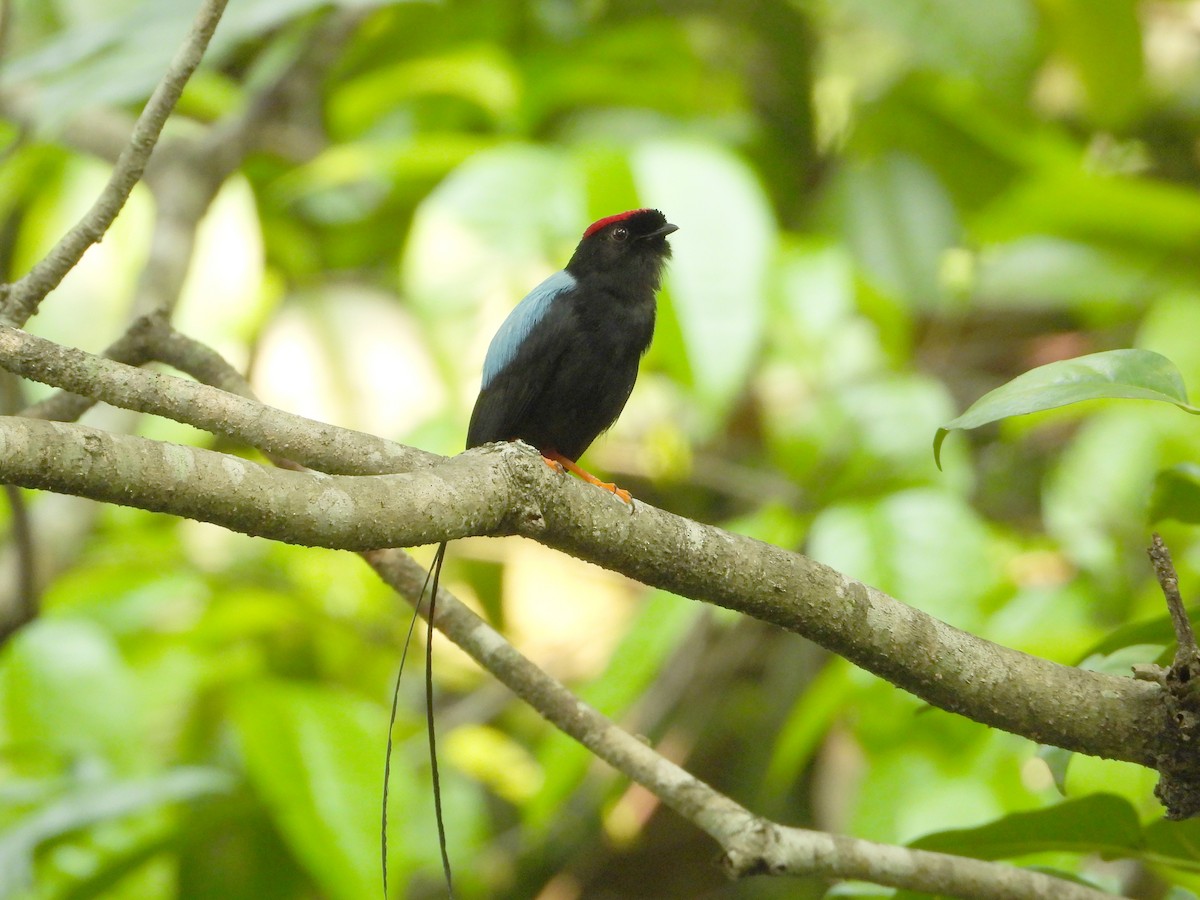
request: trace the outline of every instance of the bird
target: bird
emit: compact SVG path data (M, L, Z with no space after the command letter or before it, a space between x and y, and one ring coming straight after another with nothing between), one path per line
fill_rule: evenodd
M632 505L630 493L593 475L578 465L577 460L620 416L633 390L641 360L652 340L656 315L656 297L671 250L667 237L679 229L657 209L639 208L603 217L588 226L565 267L536 285L508 315L491 341L485 357L480 388L467 429L466 449L496 442L521 440L537 449L549 467L571 472ZM447 895L454 896L441 805L432 704L431 647L438 585L448 542L440 543L417 603L418 608L431 579L432 585L427 615L426 668L426 714L435 811ZM396 682L385 764L381 834L384 893L387 897L387 793L396 699L408 645L407 637Z
M492 442L521 440L539 450L544 458L630 501L630 494L596 478L575 463L596 438L616 421L632 392L641 358L650 345L655 324L656 296L671 249L666 237L678 229L656 209L637 209L602 218L588 227L565 268L546 278L525 297L505 320L491 342L484 362L481 388L469 423L466 445L468 449Z

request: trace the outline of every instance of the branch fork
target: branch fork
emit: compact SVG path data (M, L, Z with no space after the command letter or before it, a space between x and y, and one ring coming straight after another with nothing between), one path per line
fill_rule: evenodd
M1183 819L1200 815L1200 774L1197 763L1200 740L1200 649L1179 588L1178 578L1169 550L1158 533L1154 533L1148 552L1168 608L1176 637L1176 649L1171 666L1143 665L1134 667L1135 678L1154 682L1162 688L1163 730L1174 739L1155 761L1161 777L1154 792L1166 808L1168 818Z

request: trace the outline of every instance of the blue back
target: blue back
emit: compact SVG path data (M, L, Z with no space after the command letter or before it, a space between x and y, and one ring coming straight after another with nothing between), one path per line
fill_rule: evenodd
M490 382L515 358L520 347L537 324L547 313L553 300L561 294L576 287L576 279L565 270L560 270L547 278L529 292L507 317L491 341L483 366L482 387L487 388Z

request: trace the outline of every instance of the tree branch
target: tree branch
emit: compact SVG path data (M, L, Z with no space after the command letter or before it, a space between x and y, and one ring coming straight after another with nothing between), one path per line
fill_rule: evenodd
M725 868L734 877L762 872L863 879L893 886L977 898L1065 898L1069 900L1097 900L1106 894L1011 866L889 846L802 829L787 828L756 816L659 754L583 702L512 647L503 637L443 588L440 592L436 628L554 725L647 789L721 843ZM213 350L174 331L159 346L157 357L207 383L245 397L254 398L245 379ZM374 550L360 554L384 581L419 610L426 571L401 550Z
M1029 900L1099 900L1110 895L1035 872L1001 864L891 846L804 829L785 827L758 817L664 757L592 708L523 656L497 632L444 589L438 595L436 623L439 630L554 725L663 800L669 806L714 838L724 850L723 862L731 875L769 874L818 875L833 878L861 879L889 886L983 900L1020 897ZM426 571L406 554L394 549L362 554L383 580L404 597L419 598Z
M63 347L13 327L0 324L0 366L15 374L131 410L157 414L218 434L230 437L276 455L295 460L311 468L330 473L375 474L401 472L428 465L441 458L373 436L290 414L245 398L184 379L139 369L105 357ZM159 330L159 345L172 333L164 320L151 318L144 327ZM149 343L145 359L155 355L154 342Z
M33 315L41 301L77 263L87 249L103 237L140 179L165 123L191 75L199 64L224 10L227 0L204 0L187 38L137 120L128 144L119 156L107 185L88 212L28 274L9 287L3 317L4 321L21 326Z
M237 530L283 540L360 550L431 542L474 534L519 533L657 587L733 609L803 635L939 707L1034 740L1085 753L1153 765L1177 751L1175 732L1163 729L1161 691L1156 685L1065 667L976 638L802 556L638 504L633 514L569 479L555 478L536 458L510 448L461 456L487 460L490 475L467 486L455 473L479 474L443 461L430 468L432 456L359 433L324 425L178 378L138 370L36 338L16 329L0 327L0 364L11 371L132 409L156 413L231 437L309 466L359 474L418 470L438 481L432 494L419 493L416 482L389 481L390 497L375 479L344 478L335 485L374 527L361 528L350 513L297 531L283 518L252 514L255 501L230 505L223 492L247 490L247 482L233 483L217 463L204 463L215 480L194 478L173 486L165 456L190 453L207 460L205 451L171 448L170 454L136 438L110 451L141 459L141 474L115 468L102 479L48 463L0 459L0 479L199 518ZM272 477L316 478L269 471L238 460L263 478L255 498L269 509L269 490L291 492L296 508L305 508L329 483L310 483L306 499L295 495L299 481L267 487ZM471 493L487 485L491 498ZM119 440L99 434L90 441Z
M1200 664L1200 651L1179 587L1178 577L1169 551L1159 534L1155 533L1148 552L1167 605L1176 636L1176 649L1172 665L1164 671L1156 665L1135 667L1135 677L1156 682L1164 691L1163 713L1164 729L1177 733L1180 738L1171 753L1160 757L1158 767L1162 775L1154 791L1172 818L1184 818L1195 814L1200 807L1200 783L1188 774L1195 769L1195 745L1200 736Z
M521 534L674 593L725 606L806 636L939 707L1035 740L1090 754L1154 765L1172 739L1163 732L1160 688L1144 682L1065 667L976 638L802 556L638 503L633 511L585 485L551 472L530 448L496 444L411 473L364 478L275 471L225 455L82 428L0 418L0 480L201 519L239 531L288 542L355 550L428 543L471 535ZM130 369L139 379L164 377ZM195 384L194 390L229 396Z

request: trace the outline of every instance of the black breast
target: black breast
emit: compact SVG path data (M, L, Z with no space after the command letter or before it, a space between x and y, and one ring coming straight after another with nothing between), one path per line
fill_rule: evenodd
M468 448L492 441L520 439L546 453L553 451L575 461L603 431L612 425L623 410L636 380L640 359L649 345L653 332L655 308L653 291L647 290L635 299L600 291L560 298L510 362L479 395L468 433Z

